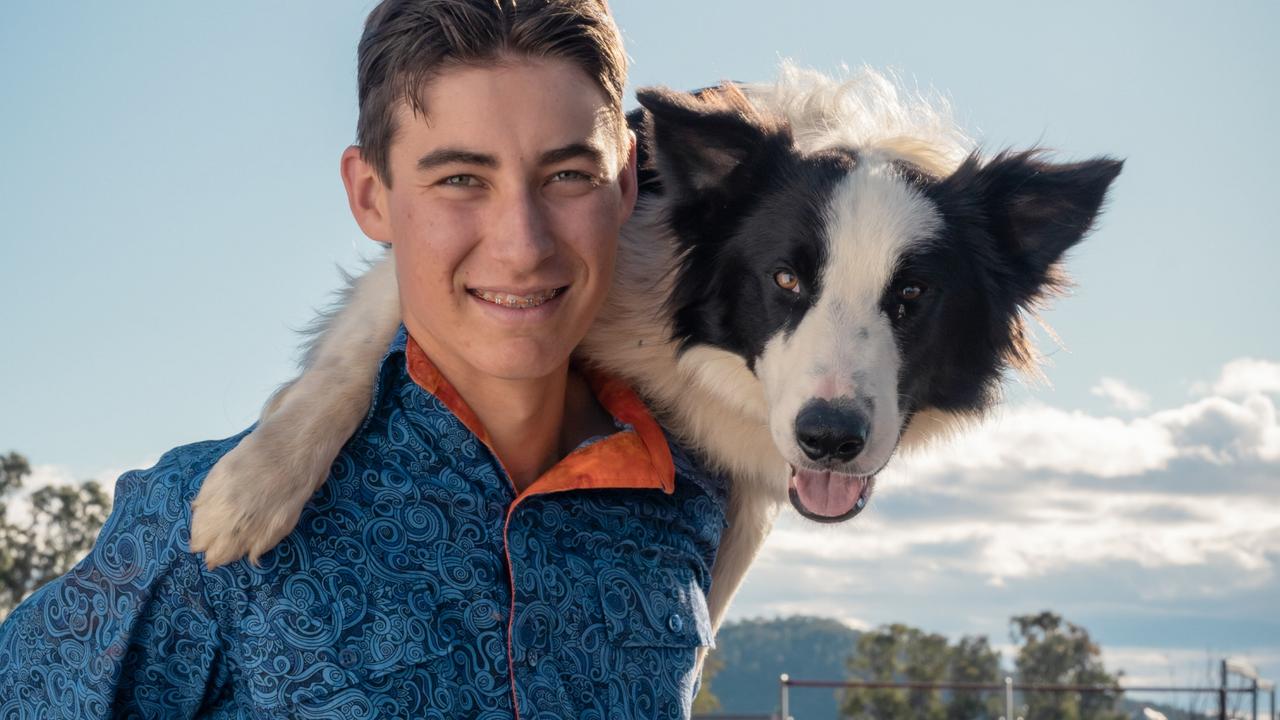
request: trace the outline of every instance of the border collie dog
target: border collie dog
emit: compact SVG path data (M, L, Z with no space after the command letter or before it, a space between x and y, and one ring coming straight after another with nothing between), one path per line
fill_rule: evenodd
M622 234L613 289L579 352L584 359L632 382L667 428L731 478L729 521L715 565L709 607L716 627L785 500L805 517L822 522L846 521L867 505L878 473L900 447L917 446L992 406L1007 367L1035 373L1036 358L1024 331L1024 317L1061 285L1060 259L1088 232L1122 163L1108 158L1057 165L1036 150L981 157L940 104L903 92L882 75L867 69L841 80L785 65L775 83L711 88L694 94L658 89L643 90L630 122L642 145L641 201ZM210 472L196 501L191 546L212 566L265 552L289 532L369 406L377 363L401 321L393 262L389 254L349 286L344 305L323 321L298 377L273 397L256 428Z

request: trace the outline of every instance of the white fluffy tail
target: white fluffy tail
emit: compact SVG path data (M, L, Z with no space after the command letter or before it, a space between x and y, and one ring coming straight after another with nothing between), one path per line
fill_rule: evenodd
M191 551L204 552L206 565L211 568L248 556L254 563L293 529L306 503L327 478L332 463L363 420L371 403L378 365L401 321L394 261L390 253L350 284L345 304L318 326L319 333L305 358L303 374L280 389L267 404L256 428L210 470L193 505Z

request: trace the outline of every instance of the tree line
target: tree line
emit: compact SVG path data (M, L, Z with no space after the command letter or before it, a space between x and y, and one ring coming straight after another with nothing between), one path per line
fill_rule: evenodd
M884 681L904 680L925 683L1002 683L1005 674L1000 665L1000 655L984 636L966 636L953 643L945 637L897 623L862 635L847 665L853 679ZM1118 686L1123 672L1108 673L1101 659L1101 651L1085 629L1050 611L1012 617L1010 621L1010 638L1017 648L1013 676L1021 684ZM1003 693L968 690L856 689L847 691L841 706L842 717L858 720L960 720L993 719L1005 714ZM1118 710L1119 692L1030 692L1022 694L1017 714L1028 720L1122 720L1128 715Z
M66 572L91 549L110 509L110 500L98 482L91 480L75 485L51 485L37 489L24 499L19 498L24 482L32 473L27 457L13 451L0 456L0 621L30 593ZM19 502L29 503L30 516L24 520L11 517L10 508Z
M1099 647L1084 628L1051 611L1015 616L1010 620L1010 639L1015 649L1011 670L1002 666L1001 655L985 636L968 636L953 640L899 622L859 633L830 618L797 617L729 623L721 629L716 650L711 653L695 705L695 713L734 712L759 713L778 709L778 672L787 671L793 678L887 682L1000 684L1010 673L1018 683L1118 687L1124 673L1106 670ZM830 693L815 689L791 692L792 715L811 718L838 717L850 720L995 720L1005 714L1003 691L857 688ZM1118 692L1077 693L1018 692L1015 714L1029 720L1119 720L1130 717Z

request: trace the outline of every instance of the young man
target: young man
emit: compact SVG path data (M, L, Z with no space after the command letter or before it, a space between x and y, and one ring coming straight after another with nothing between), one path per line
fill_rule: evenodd
M373 408L294 531L256 567L241 561L209 571L188 549L190 505L210 467L244 436L177 448L150 470L127 473L117 485L116 507L92 553L69 574L32 595L0 628L0 717L580 718L685 717L690 713L697 650L711 639L704 596L724 520L722 491L669 442L637 397L621 383L572 368L569 354L586 332L609 287L618 233L636 201L635 146L621 114L625 56L603 0L387 0L371 13L359 48L360 144L343 153L341 174L361 230L396 253L405 326L381 363Z

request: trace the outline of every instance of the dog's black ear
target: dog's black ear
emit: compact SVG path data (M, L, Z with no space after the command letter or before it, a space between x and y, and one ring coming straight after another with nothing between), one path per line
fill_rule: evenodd
M1077 163L1058 164L1045 161L1043 151L1031 151L1001 154L984 164L971 157L946 183L967 186L965 191L976 204L986 230L994 238L1007 261L1029 279L1042 280L1067 250L1076 244L1088 233L1101 209L1110 186L1123 167L1123 161L1105 157Z
M790 132L783 123L758 111L734 85L727 84L697 94L673 91L665 88L644 88L637 92L638 101L648 114L646 130L651 134L651 153L655 157L661 181L665 186L684 194L696 194L718 188L728 189L736 175L744 175L744 166L766 154L771 147L790 146Z

